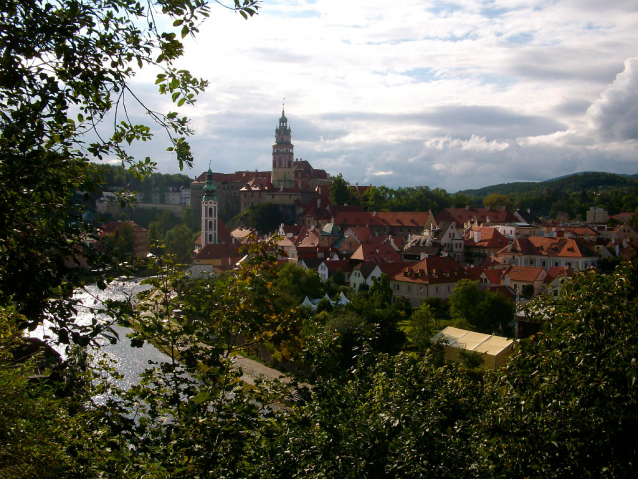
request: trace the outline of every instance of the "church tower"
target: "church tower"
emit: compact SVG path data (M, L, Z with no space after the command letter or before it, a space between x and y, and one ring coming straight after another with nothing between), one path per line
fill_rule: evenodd
M285 115L284 109L282 107L282 115L279 120L279 124L275 131L275 144L273 145L271 182L275 188L279 189L284 188L292 188L294 185L294 146L291 142L291 130L288 126L288 121Z
M206 178L208 179L203 189L203 194L201 206L202 218L201 230L202 232L202 247L208 244L218 244L218 204L216 194L216 188L213 183L211 167L209 167Z

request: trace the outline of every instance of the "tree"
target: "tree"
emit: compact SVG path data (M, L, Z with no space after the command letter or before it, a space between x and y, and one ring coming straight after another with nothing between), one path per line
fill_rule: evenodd
M423 352L429 348L431 344L430 340L437 330L436 325L436 321L433 309L426 303L422 303L418 309L412 313L409 321L410 329L407 334L408 337L418 351Z
M473 466L475 461L471 423L481 412L484 396L480 382L474 380L473 373L453 365L441 365L429 352L422 356L404 354L375 357L364 351L358 358L356 369L346 380L322 379L304 397L308 399L282 416L282 420L269 422L260 432L256 451L260 459L258 466L259 477L288 477L401 478L424 477L449 478L482 477Z
M192 238L192 233L185 225L177 225L166 233L166 237L165 252L174 255L177 262L183 264L187 264L191 262L194 245Z
M500 398L498 407L491 407L480 419L481 435L490 438L486 450L478 443L476 449L484 472L482 477L600 477L619 478L635 476L638 460L638 445L633 438L638 422L638 370L635 359L638 348L638 282L635 267L621 266L611 274L603 275L587 272L576 276L564 285L558 298L546 294L531 302L527 314L540 319L544 324L542 332L522 342L519 349L491 387Z
M451 318L455 320L458 327L469 328L482 333L490 334L499 332L503 334L507 325L514 319L515 305L497 292L479 291L477 282L469 280L460 280L449 300Z
M323 293L323 288L321 280L316 270L306 270L290 262L286 262L279 270L276 277L273 280L274 291L282 307L294 308L300 305L306 297L313 299L319 298Z
M193 208L187 205L184 209L182 216L182 224L186 227L192 232L197 232L201 230L201 219L196 218L194 212Z
M69 335L73 288L81 283L78 273L68 266L67 258L84 257L92 269L103 269L111 261L91 246L96 236L95 225L82 221L83 206L74 200L75 191L83 191L85 200L99 191L99 174L91 161L115 157L139 175L147 173L154 165L149 158L137 162L125 148L134 141L148 141L152 138L150 126L132 123L128 111L136 101L168 135L180 167L192 165L192 158L186 138L190 131L188 120L174 112L163 113L149 110L130 87L130 80L141 67L152 66L160 69L157 82L161 94L168 94L177 105L192 104L207 82L192 77L188 71L175 69L173 64L183 53L182 37L195 34L202 19L210 14L207 4L200 0L182 0L144 4L121 0L60 0L53 2L6 0L0 8L0 72L0 209L0 305L15 304L26 319L23 327L34 327L45 318L51 318ZM253 15L257 7L255 0L235 0L234 8L244 16ZM159 12L182 29L179 34L162 30L154 20Z
M481 294L478 289L477 282L465 279L459 281L452 294L449 299L450 313L451 318L458 322L466 322L470 325L476 324L478 312L477 307L481 300Z
M473 324L477 331L489 334L495 333L512 337L511 332L508 329L508 325L514 321L514 316L516 309L515 303L504 297L501 293L497 292L486 291L482 293L481 300L477 307L477 314Z
M464 207L472 204L472 198L468 195L464 193L458 192L451 196L451 201L454 207L459 208L464 208Z
M483 205L487 208L497 209L504 208L511 211L513 205L511 201L507 195L494 193L485 197L483 201Z
M350 197L350 190L347 181L343 177L343 176L340 172L337 176L333 177L329 187L330 191L330 197L329 197L331 205L339 206L343 205L349 201Z

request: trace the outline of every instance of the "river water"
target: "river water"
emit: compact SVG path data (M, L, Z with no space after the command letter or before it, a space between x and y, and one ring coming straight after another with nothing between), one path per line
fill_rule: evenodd
M118 326L112 326L119 336L119 341L114 345L104 338L100 342L99 353L105 353L116 363L115 369L125 376L119 386L126 388L138 383L138 375L151 366L148 361L158 362L169 361L169 357L164 354L150 344L146 343L140 348L130 346L130 339L125 336L133 331L129 328ZM121 281L117 280L111 283L107 289L102 291L94 284L88 285L82 290L77 291L73 298L79 299L83 306L78 305L76 320L77 324L90 324L94 317L104 321L109 321L108 317L102 313L95 314L88 308L100 308L101 301L109 299L116 300L134 299L137 293L149 289L150 285L142 285L139 280L129 280ZM44 339L51 336L49 325L45 323L30 335ZM54 348L64 357L65 345L58 345Z

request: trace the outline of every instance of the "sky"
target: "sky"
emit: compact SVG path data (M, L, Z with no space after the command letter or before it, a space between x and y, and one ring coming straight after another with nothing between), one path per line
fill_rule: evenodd
M424 185L454 191L516 181L540 181L583 171L601 171L638 174L638 0L460 0L456 1L264 0L257 16L247 19L212 3L210 17L201 25L199 35L185 42L185 56L175 65L211 82L194 107L170 105L170 98L156 95L155 72L143 69L135 78L134 87L151 107L190 116L195 134L190 140L195 160L193 169L182 172L193 177L211 167L213 171L229 173L238 170L269 170L275 131L285 97L285 111L291 127L296 156L333 175L340 173L352 184L401 187ZM158 131L157 140L137 148L136 156L151 156L162 173L180 172Z

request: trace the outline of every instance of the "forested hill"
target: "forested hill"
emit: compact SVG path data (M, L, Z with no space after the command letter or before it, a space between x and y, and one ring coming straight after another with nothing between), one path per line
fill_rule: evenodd
M97 166L103 185L103 190L111 190L124 188L133 191L141 191L164 190L168 187L178 188L183 187L189 188L192 180L189 176L182 174L164 174L157 172L150 174L143 179L135 175L132 170L123 167L119 165L116 166L108 164L98 164Z
M584 172L540 182L518 182L493 185L478 189L469 189L458 192L477 199L483 198L491 194L502 194L510 196L527 195L540 195L552 191L559 191L568 194L576 192L621 189L625 187L638 187L638 175L623 175L599 172Z

